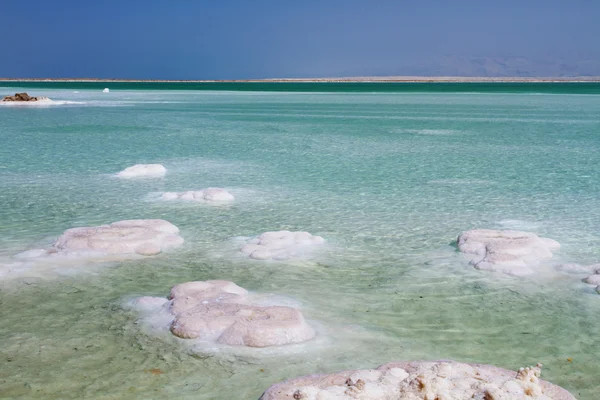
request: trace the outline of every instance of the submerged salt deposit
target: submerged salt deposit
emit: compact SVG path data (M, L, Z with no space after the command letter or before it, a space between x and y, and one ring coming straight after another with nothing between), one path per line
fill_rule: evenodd
M213 203L218 203L231 202L235 200L234 196L226 190L221 188L207 188L197 191L175 192L165 192L160 196L164 200L171 201L176 200L191 201Z
M270 259L277 260L286 260L304 256L309 254L325 242L321 236L313 235L307 232L301 231L296 232L286 231L276 231L272 232L266 232L256 237L249 239L241 249L241 252L256 260L266 260Z
M520 399L543 400L576 400L573 396L565 390L540 379L541 371L541 363L533 367L522 368L515 372L487 365L475 364L467 364L451 361L437 361L433 362L416 361L412 362L394 362L382 365L376 369L347 371L326 375L313 375L297 378L271 386L262 396L260 400L306 400L335 399L389 400L393 399L404 400L474 399L489 400L511 400Z
M509 230L500 230L478 229L462 233L457 240L459 250L473 257L471 262L477 269L495 271L517 276L528 275L534 272L531 266L542 260L553 257L551 252L561 247L559 243L551 239L539 237L533 233Z
M294 308L286 306L259 306L246 290L229 281L214 280L190 282L177 285L172 288L168 299L157 297L142 297L134 300L134 307L145 313L147 317L162 320L169 328L172 334L183 339L197 339L202 341L235 346L260 347L278 346L308 341L316 336L315 330L305 321L301 312Z
M163 165L159 164L136 164L136 165L128 167L122 171L117 174L117 177L126 179L133 178L140 178L144 177L151 178L156 178L163 177L166 173L166 169Z

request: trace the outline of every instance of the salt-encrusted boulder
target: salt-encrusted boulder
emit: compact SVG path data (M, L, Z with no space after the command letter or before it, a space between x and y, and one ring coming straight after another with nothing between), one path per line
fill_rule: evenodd
M261 306L253 304L252 299L246 290L229 281L215 280L207 281L188 282L173 287L168 298L144 297L135 300L134 305L146 311L154 309L155 314L168 313L171 317L169 322L170 330L174 335L184 339L193 339L235 346L264 347L284 345L307 341L315 337L315 330L305 321L301 312L294 308L282 306Z
M301 256L306 254L323 244L326 241L321 237L305 232L275 231L277 232L266 232L257 237L248 240L245 245L241 248L241 252L247 255L251 258L259 260L266 260L270 259L279 260L285 260Z
M537 264L539 261L553 257L551 252L561 247L559 243L551 239L539 237L532 233L509 230L498 230L478 229L462 233L457 239L459 251L472 256L471 264L477 269L503 272L512 275L522 276L533 273L531 266Z
M17 93L13 96L7 96L3 98L2 102L27 102L46 101L51 100L47 97L42 97L44 96L36 97L30 96L26 93Z
M375 400L439 400L444 399L461 400L465 399L486 400L575 400L575 397L565 390L540 379L541 363L534 367L522 368L515 372L487 365L458 363L453 361L437 361L431 362L415 361L413 362L392 362L370 370L354 370L325 375L312 375L293 379L273 385L261 396L260 400L319 400L323 399L340 400L348 399Z
M168 221L156 219L150 220L131 220L119 221L105 226L73 228L66 231L55 242L54 247L60 251L67 251L71 253L84 252L99 252L107 254L129 254L152 255L158 254L166 249L181 245L184 241L179 235L179 229Z
M163 165L159 164L137 164L127 168L117 174L117 177L126 179L133 178L145 177L150 178L158 178L163 177L166 173L166 169Z
M220 188L208 188L196 191L176 192L164 192L161 197L164 200L178 200L202 202L208 202L221 203L234 201L234 196L224 189Z
M157 219L149 220L133 220L119 221L111 224L91 227L81 227L69 229L62 234L50 249L35 249L18 254L16 258L31 259L49 256L62 256L92 258L110 256L125 257L131 255L138 255L149 256L158 254L165 250L181 245L185 241L179 235L179 229L168 221Z

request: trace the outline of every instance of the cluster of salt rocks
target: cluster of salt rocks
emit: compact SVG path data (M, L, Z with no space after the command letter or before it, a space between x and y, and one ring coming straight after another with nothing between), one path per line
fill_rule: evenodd
M135 255L149 256L158 254L165 250L180 246L185 240L179 236L179 229L168 221L157 219L148 219L144 220L128 220L115 222L107 225L72 228L67 230L58 238L50 249L40 249L30 250L19 254L15 257L24 259L48 256L62 256L92 258L110 256L117 259Z
M167 169L161 164L136 164L136 165L128 167L122 171L118 172L116 176L123 179L140 178L160 178L165 176Z
M457 240L459 251L472 256L471 263L476 269L495 271L517 276L529 275L534 272L530 266L552 257L552 252L560 248L560 244L552 239L539 237L533 233L510 230L498 230L478 229L462 233Z
M300 231L294 232L286 230L282 231L266 232L247 241L245 245L241 248L241 252L256 260L286 260L303 256L325 242L325 240L320 236L313 235L307 232Z
M169 329L175 336L185 339L195 339L235 346L264 347L285 345L307 341L315 337L315 330L305 321L301 312L294 308L282 306L260 306L252 304L252 298L246 290L229 281L213 280L190 282L177 285L172 288L168 299L157 297L142 297L135 300L135 305L142 308L152 308L158 313L167 311L172 318Z
M196 191L176 192L164 192L161 197L164 200L178 200L202 202L229 202L234 201L234 196L224 189L220 188L208 188Z
M293 379L273 385L261 396L260 400L349 400L353 399L370 400L435 400L448 399L510 400L522 399L537 400L576 400L573 396L565 390L540 379L541 365L520 369L517 373L488 365L459 363L452 361L414 362L394 362L382 365L376 369L347 371L326 375L312 375Z

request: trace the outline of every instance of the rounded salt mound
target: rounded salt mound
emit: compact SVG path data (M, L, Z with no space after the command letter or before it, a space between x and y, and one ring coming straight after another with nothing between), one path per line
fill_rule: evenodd
M241 248L241 252L247 255L251 258L259 260L266 260L270 259L277 260L286 260L300 256L309 252L317 246L322 244L326 241L321 237L305 232L275 231L277 232L266 232L257 237L251 239Z
M370 370L357 370L345 371L327 375L312 375L293 379L273 385L261 396L260 400L312 400L325 399L398 400L469 399L492 400L575 400L575 397L565 390L540 379L541 365L521 369L517 372L506 370L489 365L460 363L452 361L414 361L412 362L392 362Z
M551 239L539 237L533 233L509 230L498 230L478 229L462 233L457 240L458 247L461 252L472 255L471 263L476 269L496 271L519 276L532 274L533 270L529 267L542 260L553 257L551 252L561 247L559 243Z
M137 164L127 168L117 174L117 177L125 179L145 177L150 178L155 178L164 177L166 173L166 169L163 165L159 164Z
M234 196L224 189L220 188L208 188L197 191L175 192L166 192L161 195L163 200L181 200L186 201L209 202L213 202L217 203L234 201Z
M151 220L131 220L119 221L111 224L92 227L82 227L69 229L62 234L53 245L54 251L62 254L87 256L102 255L128 255L132 254L145 255L156 255L167 249L181 245L184 241L179 235L179 229L168 221L157 219Z
M213 280L205 281L187 282L173 287L168 300L152 297L144 297L137 299L136 304L141 307L159 304L163 306L156 310L161 313L166 307L173 318L169 329L174 335L184 339L197 339L235 346L264 347L284 345L303 342L314 338L316 332L306 322L301 312L291 307L275 306L264 307L253 305L247 291L230 281Z
M595 268L598 265L594 265L594 273L586 278L584 280L585 283L596 286L596 290L600 295L600 268Z

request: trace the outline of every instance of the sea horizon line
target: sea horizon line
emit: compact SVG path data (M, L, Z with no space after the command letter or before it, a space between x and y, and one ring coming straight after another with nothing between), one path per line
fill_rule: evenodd
M122 82L189 83L282 83L286 82L303 83L397 83L471 83L492 82L525 83L546 82L550 83L555 82L559 83L564 82L572 83L579 82L600 82L600 76L554 77L480 77L474 76L470 77L464 76L361 76L357 77L332 77L310 78L275 78L253 79L142 79L116 78L34 78L30 77L14 78L0 78L0 82L118 82Z

